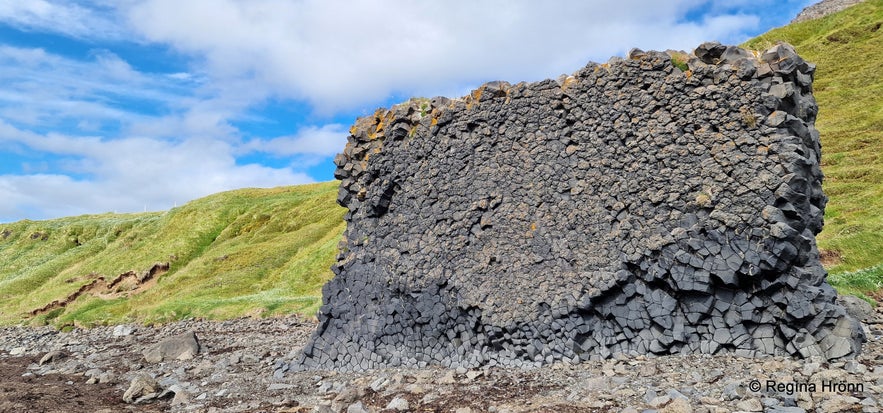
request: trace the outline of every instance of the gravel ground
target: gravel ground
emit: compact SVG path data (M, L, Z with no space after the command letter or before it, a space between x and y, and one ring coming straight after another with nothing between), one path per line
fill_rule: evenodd
M624 357L580 365L558 364L527 370L494 368L449 370L440 368L377 370L353 375L326 371L276 373L280 365L294 358L315 326L302 318L240 319L220 322L186 321L155 327L130 325L61 332L48 327L8 327L0 329L0 412L107 412L130 411L217 412L376 412L409 411L432 412L638 412L646 410L664 412L798 411L835 411L878 412L883 406L883 305L866 325L869 340L858 360L832 363L776 357L749 359L726 355L708 356ZM194 331L201 351L190 359L149 362L143 353L167 338ZM137 391L140 384L149 390Z

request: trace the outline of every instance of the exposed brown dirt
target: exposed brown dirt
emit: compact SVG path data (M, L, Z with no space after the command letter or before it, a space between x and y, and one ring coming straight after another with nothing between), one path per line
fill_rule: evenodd
M96 277L92 282L84 285L64 299L55 300L40 308L30 311L31 317L44 314L56 309L65 307L83 295L88 294L107 299L116 298L122 296L130 296L146 290L155 285L158 276L167 272L169 268L170 263L156 263L147 270L142 272L130 271L120 274L108 283L106 277L95 274L90 274L89 278Z
M167 411L169 402L165 400L156 401L149 405L131 405L124 403L122 399L123 391L116 386L109 384L85 384L84 375L56 374L37 375L28 372L27 367L38 360L34 356L0 358L0 412L31 413L49 412L56 413L85 413L133 411L144 412L160 412Z
M842 263L842 256L840 252L836 250L819 249L820 257L820 261L824 267L829 268L838 264Z

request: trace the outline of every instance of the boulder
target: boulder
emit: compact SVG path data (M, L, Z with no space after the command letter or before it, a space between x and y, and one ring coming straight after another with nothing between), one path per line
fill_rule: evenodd
M848 314L857 320L862 321L868 321L874 314L874 308L869 303L862 299L851 295L842 295L837 297L837 303L844 307Z
M694 52L694 55L704 63L709 64L717 64L720 60L721 56L727 51L727 47L718 42L706 42L697 47Z
M196 334L192 330L179 335L163 339L158 343L147 348L142 353L146 361L150 363L159 363L164 361L179 360L187 360L191 359L199 353L200 347Z
M65 352L60 350L53 350L48 352L39 360L38 365L42 365L54 362L62 359L67 357L69 355Z
M160 396L162 389L153 377L146 373L142 373L135 376L131 381L129 386L123 396L123 400L127 403L143 403L154 399Z
M112 333L113 337L122 337L131 335L134 331L134 327L129 325L118 325L113 328Z

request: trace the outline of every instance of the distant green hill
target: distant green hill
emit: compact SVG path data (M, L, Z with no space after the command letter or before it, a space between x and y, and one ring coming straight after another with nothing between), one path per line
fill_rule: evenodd
M76 322L85 325L126 321L161 322L189 317L224 318L250 314L265 315L295 312L314 313L321 301L321 287L332 275L330 271L344 225L344 209L336 205L337 181L320 184L270 189L246 189L216 194L161 213L91 215L43 221L24 221L0 226L0 324L15 323L25 318L62 325ZM159 266L155 276L141 283L136 279L157 263L170 263L167 273ZM55 299L61 302L74 297L67 305L51 304Z
M830 281L843 292L874 291L883 288L883 0L872 0L817 20L794 24L771 31L746 43L747 48L763 50L780 40L791 43L804 58L817 64L814 93L820 108L816 125L821 133L823 155L822 168L825 175L824 189L829 198L825 218L825 227L818 240L831 276Z
M267 315L295 312L313 314L321 302L321 285L331 277L330 270L344 226L343 209L336 205L337 181L320 184L260 190L250 189L219 193L162 213L92 215L44 221L24 221L0 226L0 324L17 323L24 319L61 325L76 323L85 325L126 321L161 322L191 317L224 318L246 315ZM873 0L822 19L786 26L747 42L745 46L762 51L781 39L794 45L804 58L818 64L814 91L821 110L816 124L822 134L825 189L830 199L826 213L826 227L818 238L834 284L841 292L860 293L879 292L883 286L883 68L883 0ZM170 263L169 269L154 267L154 275L146 272L157 263Z

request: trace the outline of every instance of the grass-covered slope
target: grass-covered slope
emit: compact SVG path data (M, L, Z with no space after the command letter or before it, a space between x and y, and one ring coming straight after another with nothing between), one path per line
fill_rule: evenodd
M94 324L127 321L156 322L192 317L223 318L250 314L313 313L321 302L320 286L332 276L330 270L344 225L342 218L344 210L336 205L337 182L262 190L240 190L213 195L163 213L81 216L46 221L0 224L0 325L28 319L37 322ZM760 51L782 39L794 45L803 57L818 64L814 90L820 109L817 125L822 134L824 186L830 199L826 213L826 227L818 238L836 288L847 293L880 291L883 286L883 68L883 0L872 0L825 18L786 26L747 42L746 46ZM169 262L170 268L142 281L136 279L155 264Z
M778 41L790 42L804 58L817 64L814 93L820 108L816 126L820 130L823 149L822 169L825 174L824 190L830 199L826 209L824 231L817 237L831 274L830 281L843 292L850 292L879 290L883 284L883 0L871 0L824 18L791 25L771 31L746 43L749 48L762 50Z
M156 322L190 317L223 318L249 314L314 313L321 301L321 285L331 277L330 269L344 225L342 218L344 210L336 205L337 182L270 189L246 189L212 195L162 213L114 214L72 217L45 221L24 221L0 226L0 325L31 318L36 322L95 324L128 321ZM157 263L170 263L169 270L141 283L133 277L122 277L119 283L108 288L113 279L129 271L141 273ZM64 306L52 306L34 316L29 314L56 300L63 302L81 289L85 290Z

